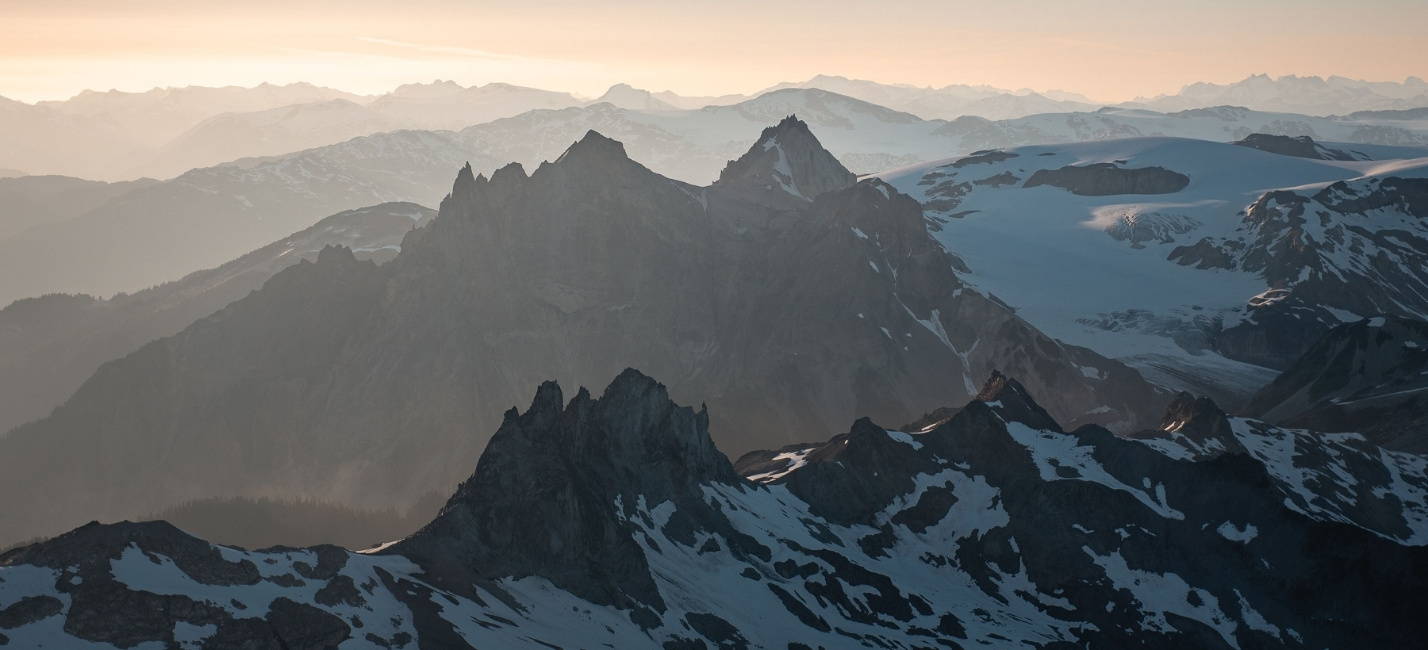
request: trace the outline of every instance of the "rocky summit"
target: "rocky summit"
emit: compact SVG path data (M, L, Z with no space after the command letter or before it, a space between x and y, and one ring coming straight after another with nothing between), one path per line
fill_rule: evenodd
M164 523L88 525L56 538L0 555L0 644L16 647L382 648L969 648L981 646L1231 648L1412 647L1428 630L1419 610L1428 577L1428 478L1422 457L1380 450L1356 435L1320 436L1227 416L1208 400L1181 396L1165 416L1165 426L1124 439L1092 424L1067 433L1014 377L994 375L971 403L917 433L886 429L864 418L826 442L748 454L732 465L713 445L707 412L675 405L663 384L627 369L597 398L582 389L567 402L556 383L543 383L527 411L509 410L479 463L433 522L407 539L362 554L331 547L250 551L208 544Z
M366 509L407 508L433 489L446 495L470 472L510 405L529 402L543 381L554 379L567 386L603 384L629 366L663 378L675 400L709 404L711 436L731 454L828 438L858 417L904 423L936 408L966 404L993 369L1019 377L1054 417L1070 426L1093 423L1124 433L1154 425L1171 395L1120 362L1046 336L996 297L962 282L963 264L933 239L921 204L878 179L858 180L822 146L804 121L790 117L771 127L710 186L702 188L666 178L629 159L622 144L593 131L532 172L512 163L487 177L462 169L436 217L405 235L396 258L376 266L337 246L274 274L260 289L175 333L104 365L51 414L0 437L0 493L32 495L0 503L0 543L56 534L92 519L129 519L202 498L310 498Z

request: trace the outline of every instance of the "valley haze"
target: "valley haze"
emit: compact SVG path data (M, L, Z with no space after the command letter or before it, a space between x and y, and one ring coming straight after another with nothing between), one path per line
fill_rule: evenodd
M1398 0L1141 3L955 2L498 3L445 0L203 3L0 0L0 647L191 649L710 648L1407 648L1428 629L1428 196L1428 6Z

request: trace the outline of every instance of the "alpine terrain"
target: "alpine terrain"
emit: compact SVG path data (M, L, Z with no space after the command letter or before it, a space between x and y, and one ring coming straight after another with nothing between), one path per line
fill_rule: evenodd
M966 264L965 282L1016 307L1018 315L1050 335L1127 363L1160 385L1210 396L1237 409L1338 325L1381 315L1420 320L1428 317L1428 161L1421 150L1318 143L1309 138L1252 135L1234 143L1168 138L1128 138L1101 142L1007 148L889 171L876 176L924 203L937 241Z
M33 495L0 504L0 528L12 541L59 532L89 520L134 517L206 497L309 498L371 509L406 508L430 490L446 493L470 471L505 408L529 400L537 384L551 376L568 385L596 384L630 366L666 377L676 398L710 405L714 438L730 453L829 437L860 415L902 423L939 407L964 403L979 391L976 382L996 369L1019 377L1060 421L1128 432L1154 424L1170 395L1118 361L1048 338L996 298L963 284L956 272L966 266L938 245L919 203L876 178L858 182L796 118L768 129L707 188L667 179L630 160L619 143L593 132L532 173L510 164L487 178L464 169L431 223L406 233L396 258L380 266L358 260L349 249L333 246L276 274L260 289L186 328L103 366L52 414L0 437L0 491Z
M709 435L710 412L676 405L662 384L626 369L597 398L582 388L568 401L555 382L542 383L526 411L508 410L476 467L432 522L406 539L358 554L332 546L251 550L211 545L164 523L89 524L54 539L0 555L0 643L18 647L383 648L966 648L982 646L1235 648L1410 647L1427 631L1418 605L1428 571L1424 458L1381 450L1354 434L1325 437L1226 416L1210 400L1183 395L1172 403L1160 425L1124 439L1092 424L1067 433L1014 378L994 374L974 400L940 423L912 431L889 430L865 418L826 442L748 454L732 465Z
M1428 637L1428 89L1416 76L1403 83L1261 75L1108 106L1072 92L889 84L823 75L748 95L688 96L605 80L584 96L499 83L437 81L364 96L308 84L86 92L62 102L0 102L0 648L195 650L593 648L828 650L846 648L1409 648ZM578 62L361 36L375 80L384 61L608 74ZM571 49L604 32L584 27L553 36Z

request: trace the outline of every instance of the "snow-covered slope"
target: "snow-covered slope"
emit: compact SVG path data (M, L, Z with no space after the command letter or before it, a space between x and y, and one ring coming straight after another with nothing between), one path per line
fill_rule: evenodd
M885 430L866 420L807 454L799 467L757 483L740 478L707 437L708 414L670 403L662 385L628 370L596 399L583 389L567 403L555 383L545 383L525 413L512 409L474 473L431 524L410 538L359 554L332 547L251 551L210 545L162 523L85 526L61 537L0 555L0 635L21 646L142 647L738 648L1056 646L1261 648L1406 647L1427 631L1420 609L1428 553L1424 549L1423 459L1367 452L1346 438L1323 441L1200 410L1178 430L1211 428L1248 449L1191 457L1165 430L1127 441L1094 427L1063 433L1013 380L995 376L981 396L943 425L917 435Z
M1184 139L1138 138L1064 145L1021 147L889 171L878 176L922 201L944 247L967 263L966 281L1012 305L1020 315L1054 337L1124 360L1163 384L1239 403L1274 376L1266 367L1284 367L1333 325L1382 311L1412 316L1426 311L1424 225L1414 189L1428 173L1428 159L1377 162L1327 161L1281 156L1234 145ZM1137 176L1185 179L1184 187L1124 184ZM1104 179L1071 177L1065 168L1104 167ZM1279 315L1291 305L1307 310L1302 315ZM1381 254L1396 262L1378 265Z

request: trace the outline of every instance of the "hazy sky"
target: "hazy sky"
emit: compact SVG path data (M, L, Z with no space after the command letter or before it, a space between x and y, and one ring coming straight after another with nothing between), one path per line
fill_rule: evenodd
M1232 82L1254 73L1341 76L1385 81L1428 75L1428 3L1423 0L1296 0L912 1L772 0L569 2L449 0L244 0L238 3L201 0L0 0L0 96L27 101L66 98L85 88L139 90L160 86L284 83L300 80L362 93L383 92L403 83L444 78L468 85L500 81L596 96L616 81L689 95L749 93L781 81L801 81L819 73L935 87L958 83L1077 91L1107 102L1174 92L1191 81Z

